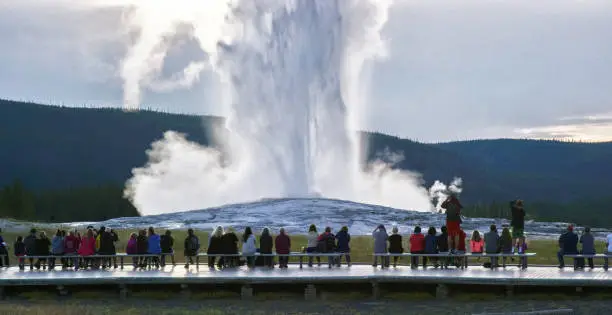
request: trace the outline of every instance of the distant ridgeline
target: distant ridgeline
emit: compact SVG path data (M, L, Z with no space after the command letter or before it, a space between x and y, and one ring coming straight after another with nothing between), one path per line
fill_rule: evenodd
M0 188L0 217L49 221L104 220L114 217L138 215L137 211L122 196L123 185L131 175L131 169L146 164L146 151L154 140L160 139L165 131L173 130L187 134L187 139L206 145L212 144L207 131L210 127L223 124L223 118L208 116L203 117L147 111L127 112L117 109L69 108L0 100ZM456 176L463 178L464 190L461 198L466 207L465 214L469 216L496 217L507 216L508 200L524 198L530 218L542 220L561 220L607 227L612 226L612 200L610 175L612 171L612 143L576 143L528 140L481 140L434 144L425 144L377 133L360 133L369 143L367 155L370 160L376 158L380 152L388 151L403 154L404 158L396 167L421 173L426 186L430 186L437 178L448 183Z

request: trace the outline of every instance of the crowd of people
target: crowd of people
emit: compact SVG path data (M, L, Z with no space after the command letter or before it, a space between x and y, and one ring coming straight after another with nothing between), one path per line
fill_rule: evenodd
M90 225L82 236L78 231L67 232L59 228L50 240L44 231L39 233L33 228L25 238L19 236L14 244L14 255L18 257L20 269L25 269L26 257L30 264L30 269L54 269L59 259L62 269L70 268L79 269L117 268L117 249L118 235L114 230L101 227L97 230ZM275 265L274 258L278 258L278 268L287 268L292 245L290 237L282 227L274 239L269 228L263 228L258 242L251 228L247 226L240 237L232 230L217 226L210 235L206 251L209 268L233 268L245 263L248 267L261 266L271 268ZM429 263L435 268L454 264L459 267L464 263L462 255L467 252L466 234L462 228L461 204L455 195L451 195L441 204L446 211L446 224L438 229L430 226L425 233L420 226L415 227L407 242L410 253L422 255L411 257L411 268L418 268L420 256L425 269ZM512 215L510 227L503 227L500 235L496 225L491 225L490 230L483 235L478 231L474 230L468 243L472 254L484 253L488 254L501 253L505 254L526 253L527 244L524 233L525 211L521 199L510 203ZM160 236L151 228L130 235L124 252L132 257L134 268L164 267L168 256L171 260L172 265L176 265L174 257L174 240L169 230ZM309 256L308 265L312 267L315 259L319 265L322 261L316 254L336 253L328 256L329 267L340 266L343 256L347 265L351 265L351 237L347 226L342 227L335 235L328 226L319 234L314 223L308 229L307 243L301 251L313 254ZM393 256L393 267L397 266L399 255L405 252L404 245L399 229L395 226L388 234L384 225L380 225L372 232L374 257L373 266L390 267ZM588 227L579 239L570 224L567 231L559 239L559 267L564 268L564 255L579 254L595 254L595 240ZM200 251L200 242L193 229L188 229L184 244L185 267L189 268ZM0 234L0 266L8 265L8 247ZM484 265L493 268L498 267L498 259L492 258L491 262ZM440 258L426 254L449 253L451 257ZM612 250L612 233L607 240L608 250ZM588 260L589 267L593 268L593 258ZM578 251L578 243L582 243L582 250ZM584 263L577 266L584 268Z

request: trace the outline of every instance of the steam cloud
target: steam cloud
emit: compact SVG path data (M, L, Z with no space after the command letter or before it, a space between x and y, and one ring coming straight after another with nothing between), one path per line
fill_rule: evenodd
M142 214L150 214L202 208L263 198L321 196L416 210L432 211L431 198L440 198L445 190L438 181L429 193L418 174L393 169L386 158L367 165L363 171L360 154L362 147L356 136L357 125L367 97L367 78L362 73L369 63L386 55L385 44L379 34L386 21L391 1L379 0L235 0L215 1L185 0L177 1L153 0L134 3L126 18L126 27L135 39L122 63L121 75L124 81L124 106L130 109L138 108L143 89L166 90L189 86L197 81L202 71L214 71L223 84L222 103L227 119L221 149L209 148L187 141L183 135L170 131L148 151L149 161L146 166L132 170L134 175L127 183L126 194ZM167 79L159 77L173 37L186 27L207 56L208 60L194 60L182 71ZM460 182L448 189L460 189Z

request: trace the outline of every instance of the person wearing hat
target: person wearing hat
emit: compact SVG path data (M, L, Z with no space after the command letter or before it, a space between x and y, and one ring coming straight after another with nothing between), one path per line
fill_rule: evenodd
M570 224L567 228L567 231L560 236L559 241L559 250L557 255L559 263L559 268L564 268L564 255L573 255L578 254L577 243L578 245L578 235L573 232L573 225Z

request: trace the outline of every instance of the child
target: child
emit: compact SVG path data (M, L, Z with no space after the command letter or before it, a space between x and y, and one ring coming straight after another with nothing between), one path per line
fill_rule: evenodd
M409 240L410 244L410 250L411 254L423 254L425 249L425 238L421 231L420 226L416 226L412 235L411 235ZM415 269L418 268L419 260L419 256L411 256L411 268ZM424 263L426 263L426 259L423 259Z
M19 235L14 245L14 253L17 258L18 256L19 264L19 269L24 271L25 259L22 257L26 255L26 249L25 244L23 241L23 237Z
M474 254L481 254L483 253L484 245L484 241L481 237L480 233L476 230L474 230L470 241L471 253Z
M402 254L404 250L402 246L402 236L398 233L398 229L395 225L392 229L392 235L388 237L389 245L389 253L394 254ZM399 258L398 256L394 256L393 259L393 265L394 269L397 266L397 262Z
M474 230L470 241L470 250L472 254L482 254L484 250L484 240L481 236L479 232L476 230ZM476 261L480 261L480 257L478 257Z

